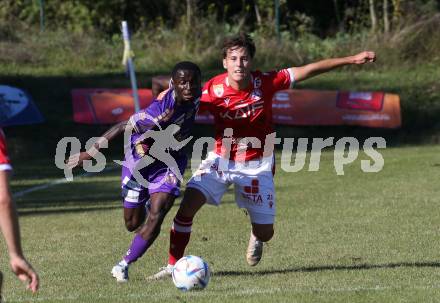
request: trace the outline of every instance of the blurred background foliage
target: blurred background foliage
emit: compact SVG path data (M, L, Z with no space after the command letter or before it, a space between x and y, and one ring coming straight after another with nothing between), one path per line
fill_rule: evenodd
M127 20L135 31L142 30L154 30L158 27L174 28L184 23L191 25L208 20L212 22L222 24L232 30L246 29L253 32L273 34L275 11L275 0L185 0L129 0L69 0L1 0L0 21L2 25L21 22L30 27L39 25L40 15L40 5L43 5L47 27L51 29L61 28L75 32L94 30L110 35L118 33L121 20ZM323 37L333 36L339 32L353 33L368 28L374 31L389 31L396 30L427 16L438 12L439 0L332 0L296 1L278 0L280 12L280 22L282 30L294 35L313 34Z
M109 70L120 66L114 55L120 56L121 46L120 24L122 20L127 20L134 34L133 46L139 56L140 67L153 72L166 69L175 61L184 58L195 60L206 69L218 68L219 47L224 36L241 31L247 31L254 37L259 48L258 63L261 68L292 64L303 64L316 59L355 52L366 47L380 51L386 65L401 65L403 60L414 63L424 60L439 61L440 33L436 30L440 25L439 7L440 0L335 0L295 1L279 0L279 28L275 26L275 1L271 0L185 0L152 0L148 1L134 0L73 0L69 1L55 0L2 0L0 8L0 62L12 68L26 64L40 69L52 65L58 69L87 72L90 62L87 58L95 60L94 68ZM41 25L40 5L44 6L44 29ZM76 66L69 66L69 61ZM73 56L75 60L67 60Z

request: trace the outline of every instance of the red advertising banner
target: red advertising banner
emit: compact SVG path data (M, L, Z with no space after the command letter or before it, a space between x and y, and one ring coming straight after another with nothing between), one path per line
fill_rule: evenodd
M381 92L367 92L327 91L290 89L277 92L273 99L273 120L274 124L306 126L327 125L349 125L379 128L397 128L401 126L400 99L398 95ZM74 116L74 121L89 124L112 124L126 120L134 113L133 100L130 89L74 89L72 93ZM145 109L151 102L153 97L151 89L139 89L140 106ZM213 124L213 116L206 112L200 112L196 118L197 122L203 124Z
M400 100L398 95L388 94L381 92L348 92L305 90L285 90L275 94L273 102L273 115L274 123L278 124L297 125L353 125L378 128L397 128L401 126Z
M134 112L134 104L131 89L102 89L92 88L90 89L76 89L72 90L73 116L75 122L87 124L115 124L115 123L127 120ZM139 89L138 92L140 105L141 109L147 107L153 99L151 89Z

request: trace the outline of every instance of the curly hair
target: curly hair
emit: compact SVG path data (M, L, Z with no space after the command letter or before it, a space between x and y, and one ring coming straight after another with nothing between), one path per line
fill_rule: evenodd
M171 74L172 78L175 78L177 74L177 71L181 70L185 70L192 71L201 79L201 71L198 65L192 62L188 61L183 61L178 63L174 66Z

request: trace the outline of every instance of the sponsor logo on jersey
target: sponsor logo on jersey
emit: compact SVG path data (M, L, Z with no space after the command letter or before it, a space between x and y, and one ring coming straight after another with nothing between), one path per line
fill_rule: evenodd
M229 107L230 98L225 98L224 101L227 107L228 105Z
M243 119L256 115L259 111L263 109L264 105L264 101L260 99L255 102L251 103L247 103L239 104L233 109L235 110L227 110L223 112L220 113L220 116L225 119L235 120L239 119Z
M258 89L259 88L261 87L262 82L260 78L258 77L257 76L254 80L254 88Z
M261 99L262 97L262 91L259 89L254 89L251 94L251 98L252 100L257 101Z
M244 186L244 192L242 192L242 197L246 199L251 203L255 205L261 206L263 204L263 200L261 195L259 192L259 182L256 178L256 180L252 180L251 185L252 186Z
M139 158L140 157L144 157L146 154L149 148L147 144L140 142L136 142L135 145L135 151Z
M213 85L213 89L214 93L217 97L222 97L224 92L224 89L223 84L216 84L218 85Z

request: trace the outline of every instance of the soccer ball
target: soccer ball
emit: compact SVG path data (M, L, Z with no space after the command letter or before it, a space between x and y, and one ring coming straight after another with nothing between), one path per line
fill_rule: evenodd
M173 268L172 273L173 282L177 288L184 291L188 291L194 289L204 289L207 285L210 279L210 270L208 264L201 258L193 255L185 256L178 260Z

